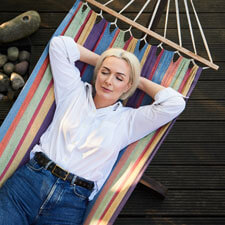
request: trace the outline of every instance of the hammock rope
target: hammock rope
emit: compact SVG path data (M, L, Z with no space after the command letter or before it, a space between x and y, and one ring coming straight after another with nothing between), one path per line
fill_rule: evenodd
M179 45L182 46L181 30L180 25L180 16L179 11L178 0L175 0L176 12L177 24L177 28L179 40Z
M194 36L193 32L192 25L190 17L189 10L187 2L187 0L184 0L186 14L189 26L190 36L191 34L192 43L195 54L197 54L197 52L195 42Z
M119 14L123 14L121 13L128 8L135 0L130 0L132 1L128 2L128 4L123 7L125 8L122 8L119 12ZM118 28L117 22L118 20L119 19L115 18L114 22L111 23L111 25L114 25ZM113 0L113 1L114 1L115 0Z
M167 3L166 15L165 20L164 30L164 34L163 37L166 38L167 30L168 22L169 14L170 4L170 0L168 0ZM159 47L164 48L162 47L163 43L162 40L158 46Z
M133 22L137 22L136 21L140 16L145 9L151 1L152 0L147 0L144 5L141 9L137 15L133 20ZM126 31L125 29L125 33L128 32L130 33L130 36L134 36L132 34L131 28L132 30L132 24Z
M203 30L192 0L190 0L194 13L201 35L209 60L201 56L197 55L196 44L195 46L193 31L190 18L188 7L186 0L184 0L186 15L187 13L187 18L191 35L192 45L193 45L194 53L182 46L182 39L180 22L179 7L178 0L175 0L176 17L178 37L180 43L178 44L166 38L166 33L168 21L169 12L170 4L170 0L168 0L166 15L164 31L164 37L154 32L150 29L155 18L155 15L158 9L158 5L159 5L161 0L158 0L155 8L150 22L148 28L146 28L140 24L136 23L137 20L146 8L151 1L152 0L147 0L143 6L134 19L130 19L120 14L131 5L135 0L131 0L119 13L101 4L94 0L85 0L89 3L106 12L110 14L117 19L112 23L117 27L118 27L117 23L118 19L119 19L131 26L123 32L129 32L132 37L132 30L131 32L132 27L140 30L145 33L145 37L140 40L144 40L147 44L146 36L149 35L160 41L159 45L161 48L163 43L168 45L172 47L177 51L179 55L182 53L190 57L191 59L196 60L206 65L205 69L209 67L216 70L219 68L218 65L214 64Z
M213 62L210 51L208 45L205 35L203 30L199 19L194 5L192 0L190 0L192 7L193 10L195 15L196 21L197 19L198 26L200 30L201 35L206 49L210 62Z
M151 29L153 23L157 12L161 1L162 0L158 0L160 1L157 1L157 3L153 12L150 22L148 26L148 29ZM145 34L143 38L140 40L144 40L145 42L146 44L147 42L146 37L147 39L147 34Z

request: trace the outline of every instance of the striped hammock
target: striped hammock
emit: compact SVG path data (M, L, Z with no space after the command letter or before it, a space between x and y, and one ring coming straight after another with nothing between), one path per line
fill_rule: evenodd
M140 41L131 36L128 41L124 41L125 32L117 28L110 32L110 23L103 19L99 22L96 22L97 14L78 0L69 12L56 31L54 35L62 35L71 36L74 40L99 54L109 47L120 47L132 52L139 58L142 66L142 76L143 76L165 86L170 86L184 95L188 97L191 93L197 82L201 73L202 69L196 65L192 65L191 60L180 56L175 62L173 61L175 52L162 49L159 55L155 53L159 50L156 46L145 44L143 48L139 49ZM50 70L47 46L32 73L30 77L2 125L0 129L0 185L2 185L5 181L15 170L29 159L29 152L38 141L43 132L46 130L51 121L54 114L55 107L52 75ZM109 224L113 223L147 167L156 153L175 121L175 120L170 123L162 127L140 140L128 146L122 150L116 163L108 179L99 193L94 200L89 203L85 221L85 225ZM126 103L127 106L137 107L141 105L150 104L152 99L141 91L137 90L133 96ZM81 72L82 80L91 82L92 78L93 67L80 62L78 62L78 66Z

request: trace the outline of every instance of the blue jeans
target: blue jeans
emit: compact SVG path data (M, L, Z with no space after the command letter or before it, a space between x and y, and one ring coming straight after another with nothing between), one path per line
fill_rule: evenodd
M16 171L12 177L8 179L8 180L0 190L0 225L25 225L29 224L42 225L52 224L56 225L58 224L62 225L67 224L82 224L89 197L92 191L76 185L73 185L52 175L51 172L42 167L41 168L33 158L28 163Z

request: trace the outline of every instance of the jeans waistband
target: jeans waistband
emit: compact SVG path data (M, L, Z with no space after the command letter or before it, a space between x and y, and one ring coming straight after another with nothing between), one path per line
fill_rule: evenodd
M39 165L44 167L48 170L55 176L65 181L67 181L71 183L71 184L75 184L82 187L89 189L87 190L92 190L94 186L94 182L75 175L63 169L54 162L47 157L44 153L40 152L36 152L34 158L34 159Z

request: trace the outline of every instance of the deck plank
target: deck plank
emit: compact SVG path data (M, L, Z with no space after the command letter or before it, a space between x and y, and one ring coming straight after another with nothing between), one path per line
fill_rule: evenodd
M129 217L130 216L179 216L214 216L216 217L225 216L224 203L224 199L220 197L225 195L225 190L200 190L196 188L195 190L169 189L166 199L162 200L159 199L158 196L148 193L148 189L143 187L139 184L134 191L128 201L121 213L121 215Z
M66 12L71 8L75 1L73 0L66 0L68 1L61 0L57 0L57 2L53 2L50 0L42 0L36 1L24 0L20 0L18 5L17 1L9 0L1 0L1 6L0 11L17 12L19 12L32 9L37 9L42 12L50 11L51 12ZM220 13L225 12L225 2L222 0L216 0L212 1L208 0L207 1L203 0L199 0L194 2L195 7L197 11L197 12L202 13L209 12L213 13L217 12ZM137 12L145 2L145 0L136 0L139 4L134 3L134 4L130 6L127 10L129 12ZM122 0L124 1L116 1L113 6L115 7L115 10L119 11L126 3L126 1ZM149 4L149 5L145 10L144 12L151 12L153 8L152 5L154 4ZM172 0L171 2L171 12L175 12L174 8L174 4ZM184 8L182 4L180 8L180 12L184 12ZM108 1L106 0L101 0L100 2L104 3Z
M180 217L170 217L164 216L158 217L154 216L145 218L137 218L133 217L129 218L124 218L121 216L119 216L115 222L114 225L122 225L126 224L133 225L140 225L138 224L145 225L174 225L179 224L179 225L183 224L188 225L214 225L220 225L225 223L225 218L223 217L216 218L214 217L195 217L191 218L187 216L185 218L184 216Z

